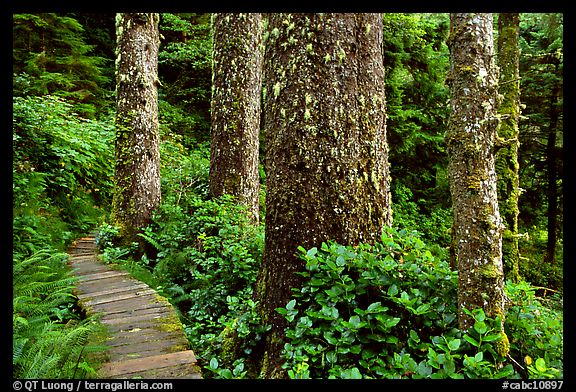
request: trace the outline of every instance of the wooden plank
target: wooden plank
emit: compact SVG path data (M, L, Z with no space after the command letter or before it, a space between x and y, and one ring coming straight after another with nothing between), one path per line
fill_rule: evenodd
M148 329L146 330L124 331L119 331L111 335L111 338L108 339L105 344L111 347L126 345L130 345L143 344L147 342L152 342L162 340L183 339L187 341L181 331L160 331L152 329Z
M76 286L79 291L84 292L88 292L95 291L101 289L111 289L115 288L124 287L134 281L126 276L119 276L117 277L112 277L108 279L91 281L79 281Z
M122 271L115 271L111 270L113 271L102 272L90 275L81 276L80 279L83 282L88 282L90 281L106 279L114 277L123 276L130 276L130 274L126 272Z
M159 369L152 369L136 372L126 373L122 375L114 376L115 379L131 379L135 378L150 379L202 379L200 369L197 365L183 364Z
M112 288L108 288L101 290L89 292L79 295L79 298L84 299L82 298L89 297L93 298L97 297L110 295L117 294L125 292L134 292L137 296L137 291L148 288L150 287L143 283L132 283L134 284L127 285L123 287Z
M128 323L132 323L144 321L151 321L169 317L175 315L171 309L163 309L163 312L154 313L150 314L137 315L126 317L117 318L101 320L101 323L107 325L119 325Z
M144 297L156 294L156 291L152 289L143 289L131 293L123 294L106 298L101 298L92 300L84 301L87 306L99 305L111 302L117 302L117 301L133 299L135 295L138 299L138 297Z
M175 352L188 349L188 341L183 339L179 339L164 339L148 342L145 344L140 344L138 350L134 350L134 344L129 344L119 345L110 348L106 353L117 358L112 361L117 362L121 356L135 354L132 358L140 357L140 358L162 354Z
M140 308L146 306L150 304L162 304L156 297L148 296L146 297L132 298L124 299L114 302L107 303L94 305L92 306L95 311L99 312L103 311L108 312L113 311L124 310L127 308Z
M81 254L79 255L71 255L69 258L69 263L73 264L86 262L88 261L95 262L96 258L96 255L92 254L93 255L87 255Z
M183 364L188 365L193 365L197 363L196 358L192 350L188 350L178 352L153 356L144 358L140 358L116 362L110 362L103 365L101 369L101 373L110 378L121 375L144 371L152 369L159 369Z
M157 312L164 311L166 308L165 304L159 303L150 303L139 308L133 309L126 309L122 308L108 311L106 314L102 315L100 319L101 321L121 317L128 317L137 314L144 314L149 313L151 314Z

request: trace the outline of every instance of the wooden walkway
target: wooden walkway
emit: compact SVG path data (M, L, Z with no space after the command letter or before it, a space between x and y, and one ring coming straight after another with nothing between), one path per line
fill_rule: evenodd
M132 278L127 272L115 270L104 264L97 258L97 249L93 235L76 240L69 252L70 256L69 263L79 280L76 286L76 293L80 301L80 305L90 314L99 314L101 323L107 327L109 335L105 343L109 348L106 352L107 360L99 371L100 378L122 379L131 378L154 379L172 379L179 378L198 379L202 378L193 350L188 349L188 343L177 314L170 303L145 284Z

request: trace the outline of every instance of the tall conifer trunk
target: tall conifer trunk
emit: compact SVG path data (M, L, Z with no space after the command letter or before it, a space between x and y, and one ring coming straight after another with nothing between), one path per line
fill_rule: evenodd
M557 154L556 147L559 117L560 88L556 85L551 93L550 100L549 121L547 142L546 151L547 177L547 199L548 203L547 218L547 247L545 260L549 263L554 264L556 257L557 230L558 214L558 196L557 173ZM556 65L556 72L558 72L558 65Z
M238 197L239 202L247 206L255 222L259 221L259 152L260 106L262 63L262 38L261 15L257 13L241 14L215 14L212 19L213 33L213 74L211 112L212 131L210 177L209 186L211 195L218 196L229 194Z
M114 222L120 226L126 243L139 242L138 232L150 222L152 211L159 206L161 197L160 184L160 169L157 88L158 79L157 68L159 41L159 33L158 29L159 15L151 13L116 14L117 37L116 80L116 102L117 106L116 119L114 196L112 210Z
M501 317L503 327L504 313L504 285L502 259L502 224L498 206L494 152L497 124L496 114L498 74L494 59L492 14L458 14L450 14L451 28L449 40L451 66L449 78L451 90L451 116L446 138L449 157L449 175L454 217L452 228L458 272L458 314L460 329L465 330L472 326L474 321L465 311L482 308L488 317ZM502 332L503 339L496 344L500 354L507 355L508 347L506 335Z
M266 138L267 199L265 252L257 283L257 294L264 322L273 325L267 338L262 370L262 377L283 377L281 352L284 342L285 319L274 310L290 301L293 288L299 287L301 277L295 273L304 269L304 262L295 256L298 246L310 248L330 239L346 244L375 241L380 237L383 227L391 223L388 158L388 150L385 128L385 103L382 52L382 20L380 14L272 14L269 19L264 71L264 91L265 101L263 121Z
M496 165L498 184L499 209L505 229L503 236L503 265L505 277L515 282L519 281L518 217L519 179L519 166L518 159L519 137L520 99L519 62L520 55L519 42L519 13L500 13L498 19L498 63L500 74L499 92L502 97L502 101L498 108L498 112L501 117L501 121L498 131L498 137L502 146L497 155Z

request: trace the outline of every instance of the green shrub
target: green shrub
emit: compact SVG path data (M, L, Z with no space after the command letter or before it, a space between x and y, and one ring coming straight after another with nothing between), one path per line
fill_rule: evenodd
M185 329L193 345L199 353L206 351L225 326L220 318L229 313L231 308L236 308L232 313L239 313L239 305L233 305L234 301L247 301L251 296L249 288L255 281L263 249L263 227L253 225L245 208L237 204L235 199L227 195L211 200L205 200L198 196L189 195L184 202L188 207L185 211L182 205L162 204L154 217L154 221L142 235L158 252L155 259L147 261L160 281L164 282L163 290L179 308L183 314Z
M469 331L459 331L457 323L457 273L450 270L447 262L436 258L415 232L388 229L383 233L381 241L373 245L345 246L334 243L324 243L321 248L299 249L301 258L306 261L306 271L301 273L307 279L302 287L294 290L293 299L283 308L276 309L290 322L286 334L288 340L284 350L288 375L294 378L520 378L510 359L499 356L496 345L503 344L499 320L489 319L480 308L472 312L475 322ZM506 318L506 329L513 340L509 358L519 358L522 353L515 338L521 340L535 356L540 355L530 334L535 332L519 322L517 317ZM561 368L562 364L557 345L542 341L542 346L553 350L556 354L545 358L545 363ZM537 326L558 339L558 326L546 316ZM529 302L543 312L543 307L536 301ZM516 298L527 298L519 291Z
M535 378L542 378L549 377L562 378L563 360L563 323L562 298L556 294L549 298L543 297L539 298L535 295L537 288L526 282L515 284L508 281L506 287L509 304L506 315L506 330L514 356L528 367L531 376ZM531 371L529 365L533 365Z
M70 231L85 232L98 223L103 210L96 205L108 205L112 193L113 153L113 121L100 121L88 120L80 117L72 111L72 105L59 98L48 96L41 97L14 97L13 102L13 175L14 211L15 215L43 215L42 209L49 210L49 214L57 217L68 225Z

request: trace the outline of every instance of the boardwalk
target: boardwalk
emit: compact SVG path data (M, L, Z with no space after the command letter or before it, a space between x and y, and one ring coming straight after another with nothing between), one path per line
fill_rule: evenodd
M97 257L97 250L94 237L90 236L77 240L70 251L70 265L79 279L76 288L80 304L87 312L99 314L101 323L107 326L109 334L105 344L110 347L107 351L108 360L99 371L100 378L124 379L128 378L159 379L187 378L201 379L201 373L192 350L188 349L188 343L177 315L170 303L145 284L132 278L127 272L115 270L103 264Z

